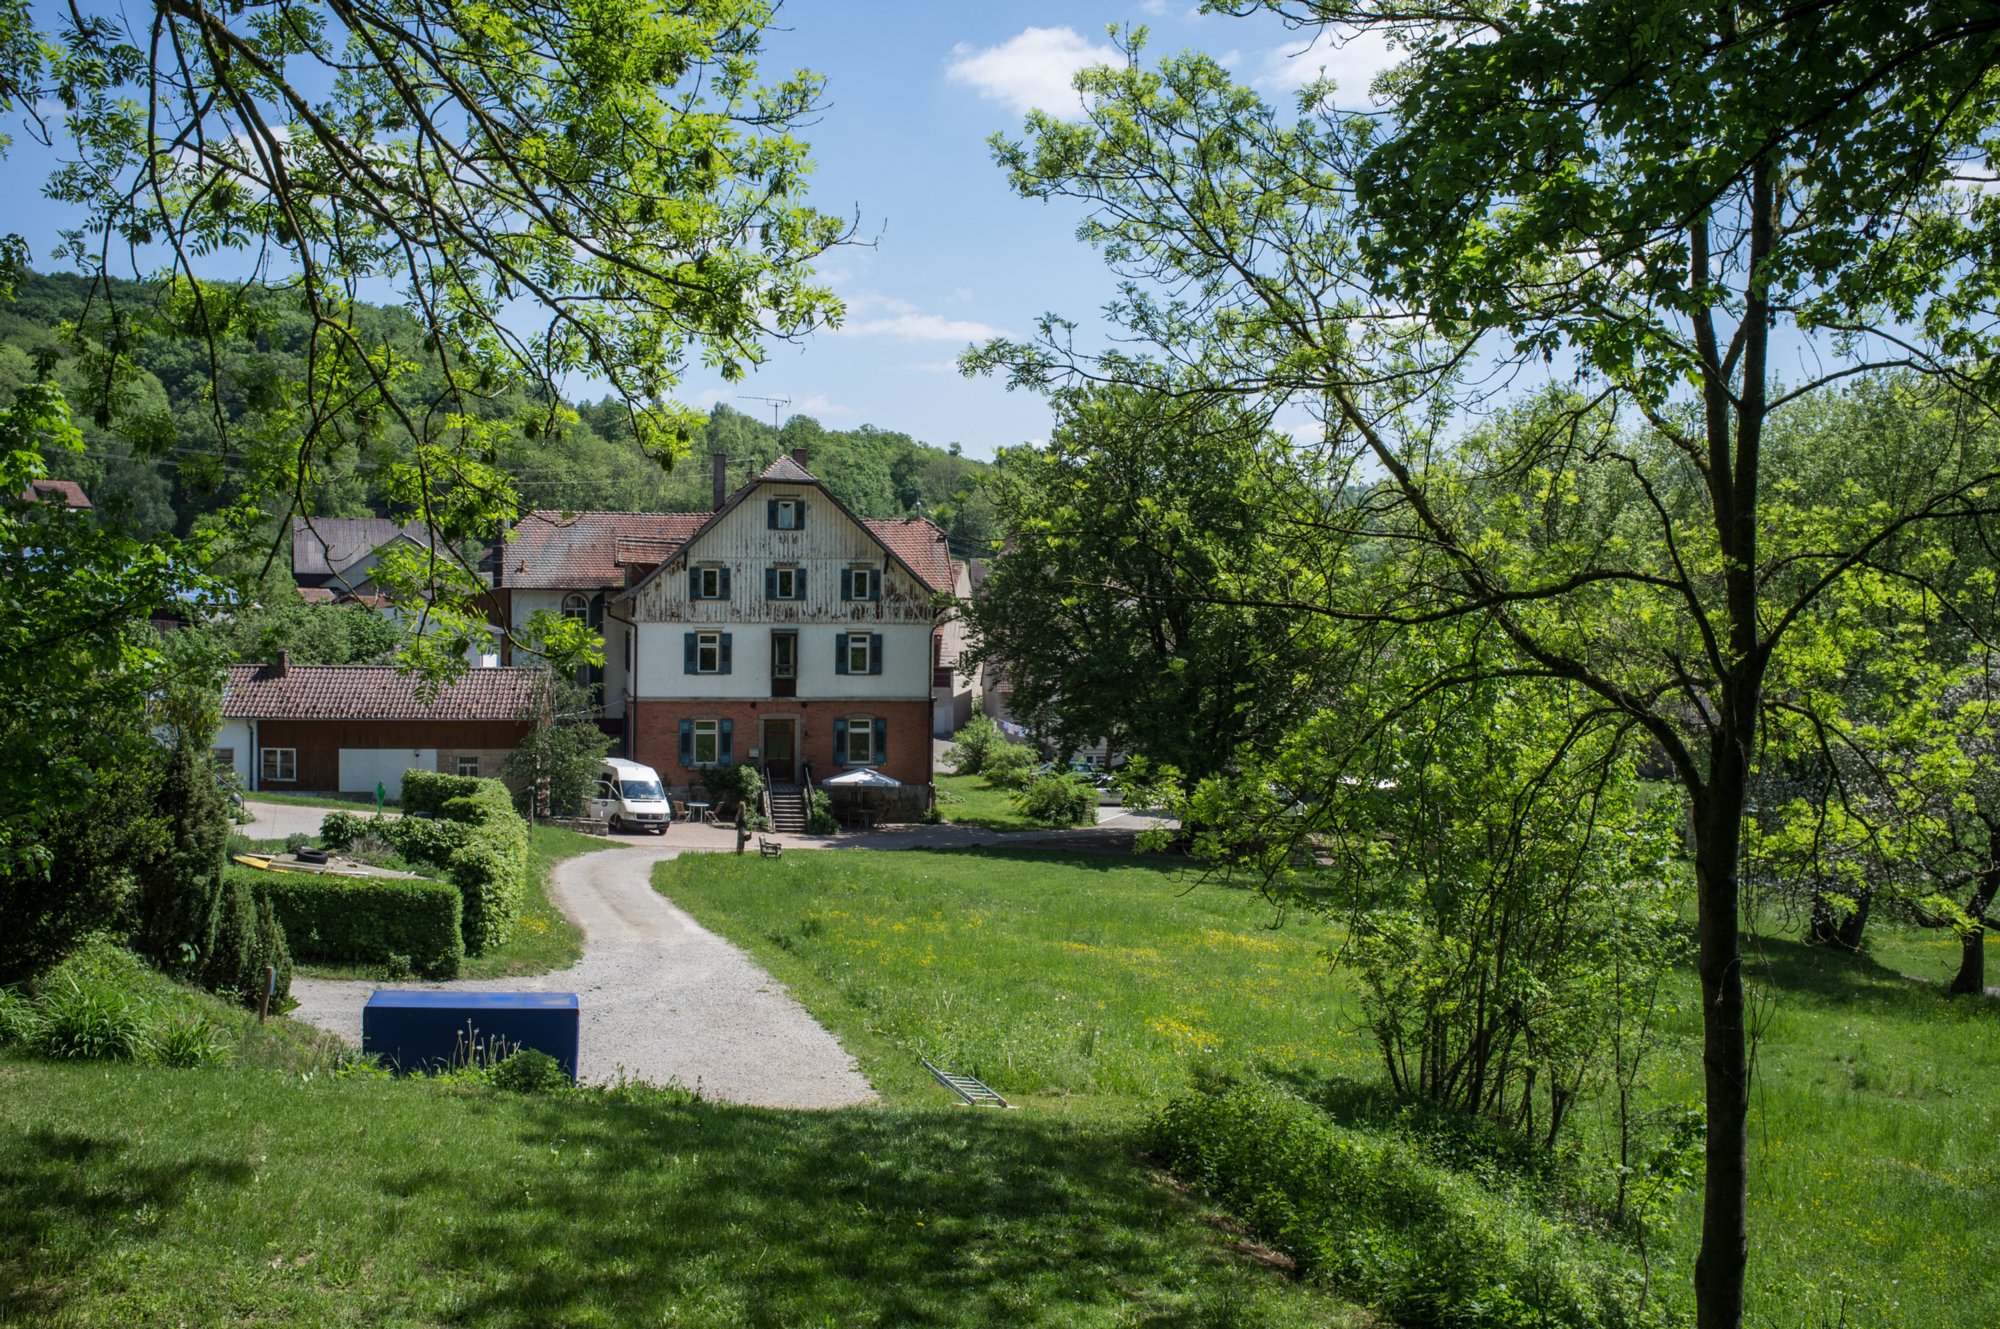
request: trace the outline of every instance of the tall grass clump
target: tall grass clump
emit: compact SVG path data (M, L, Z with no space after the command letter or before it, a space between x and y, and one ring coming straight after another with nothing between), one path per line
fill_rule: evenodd
M1638 1263L1613 1244L1591 1241L1517 1197L1495 1192L1435 1162L1423 1148L1397 1135L1344 1128L1303 1099L1267 1083L1208 1076L1158 1111L1146 1126L1149 1145L1173 1171L1241 1218L1261 1237L1296 1260L1301 1272L1406 1324L1452 1329L1533 1326L1555 1329L1614 1329L1667 1323L1658 1305L1648 1307Z

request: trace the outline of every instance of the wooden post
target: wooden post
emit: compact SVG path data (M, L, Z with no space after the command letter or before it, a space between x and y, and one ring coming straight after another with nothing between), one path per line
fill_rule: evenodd
M270 1004L274 996L275 986L275 967L271 965L265 965L265 982L259 1012L260 1025L264 1024L267 1020Z

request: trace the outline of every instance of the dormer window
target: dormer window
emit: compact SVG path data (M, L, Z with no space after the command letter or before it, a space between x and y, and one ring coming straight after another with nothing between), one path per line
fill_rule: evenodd
M774 530L793 531L802 530L805 511L805 500L797 498L775 498L767 501L767 518L769 528Z

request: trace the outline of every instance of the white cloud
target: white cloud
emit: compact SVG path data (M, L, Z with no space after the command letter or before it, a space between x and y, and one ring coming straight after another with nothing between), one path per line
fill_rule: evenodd
M1397 63L1401 56L1389 47L1383 35L1372 31L1342 35L1329 29L1306 45L1292 44L1250 52L1232 52L1221 59L1260 92L1275 96L1289 95L1323 74L1337 82L1339 106L1358 109L1370 105L1369 88L1376 75Z
M793 401L788 413L810 415L816 418L832 417L839 418L850 418L862 414L858 408L835 403L822 393L814 393Z
M842 292L840 296L849 314L883 311L893 314L912 314L918 312L918 307L909 301L867 288L856 288L849 292Z
M975 48L964 42L953 47L946 77L971 87L983 97L1004 103L1020 114L1038 108L1063 116L1079 115L1082 105L1071 83L1078 70L1093 64L1115 64L1121 56L1112 46L1090 42L1068 26L1057 28L1031 27L995 47Z
M885 317L848 322L839 329L840 334L850 336L878 336L910 341L978 341L1005 335L1003 330L977 321L947 318L940 315L904 312Z

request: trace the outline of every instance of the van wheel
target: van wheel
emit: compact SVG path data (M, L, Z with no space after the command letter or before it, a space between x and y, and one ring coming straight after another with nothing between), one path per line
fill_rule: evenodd
M626 823L620 817L614 816L609 819L608 826L613 833L624 833L627 829Z

